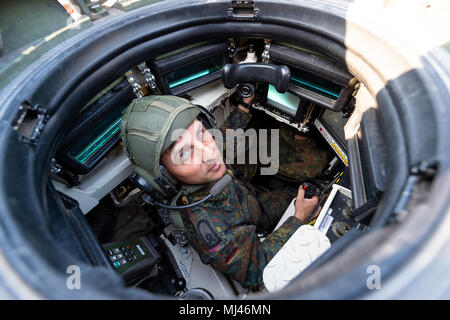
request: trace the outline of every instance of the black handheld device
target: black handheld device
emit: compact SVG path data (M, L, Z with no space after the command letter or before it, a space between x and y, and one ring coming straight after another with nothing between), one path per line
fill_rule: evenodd
M134 240L116 242L104 244L103 245L104 250L116 271L120 274L127 284L131 283L148 273L152 268L161 258L159 254L148 239L146 237L142 237Z
M313 184L305 182L302 185L302 187L305 192L304 198L309 199L310 199L314 196L318 196L322 193L321 192L320 188L319 188Z

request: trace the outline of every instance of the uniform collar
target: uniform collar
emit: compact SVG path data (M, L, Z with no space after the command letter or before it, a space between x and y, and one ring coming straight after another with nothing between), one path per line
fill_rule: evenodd
M189 196L193 203L200 200L209 194L209 191L212 187L217 181L206 184L198 185L183 185L181 191L183 195ZM212 201L221 201L227 199L227 194L228 186L223 189L221 193L210 199ZM234 175L231 170L227 168L225 174L229 174L234 180Z

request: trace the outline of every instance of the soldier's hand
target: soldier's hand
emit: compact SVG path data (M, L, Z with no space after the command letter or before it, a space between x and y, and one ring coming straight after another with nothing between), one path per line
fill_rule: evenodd
M251 104L253 102L255 95L253 94L252 96L245 98L241 99L244 100L242 101L248 104Z
M242 101L247 104L250 105L251 105L254 99L254 95L251 96L247 98L242 98ZM243 106L244 105L239 104L238 107L238 108L246 113L249 113L250 111L250 109Z
M304 190L300 185L295 203L295 216L301 220L302 222L306 223L308 218L314 209L318 202L319 198L316 196L314 196L310 199L306 199L304 198L305 192ZM316 215L319 211L321 210L317 210Z

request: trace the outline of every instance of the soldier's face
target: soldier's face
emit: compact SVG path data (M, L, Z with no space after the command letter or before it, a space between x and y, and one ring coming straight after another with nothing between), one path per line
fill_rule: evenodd
M218 180L224 175L226 168L223 159L212 135L206 130L200 121L195 120L171 147L166 150L161 158L161 162L176 179L185 184L202 184Z

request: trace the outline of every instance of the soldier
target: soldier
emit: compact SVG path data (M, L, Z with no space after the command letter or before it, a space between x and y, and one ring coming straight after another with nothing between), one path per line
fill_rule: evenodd
M192 246L199 254L202 261L236 280L245 287L256 290L262 286L262 275L264 268L297 229L304 224L318 202L318 198L305 199L303 188L282 190L257 194L247 180L234 177L236 173L226 167L213 136L204 128L212 123L208 115L185 99L169 96L150 96L134 100L126 110L121 125L121 135L125 150L133 163L135 172L145 178L160 195L168 196L166 182L177 185L177 195L172 197L172 205L187 205L204 199L213 184L226 174L232 175L232 180L219 194L196 206L184 209L173 215L175 225L183 228L186 236ZM224 128L245 127L250 119L249 110L242 104L249 104L252 98L243 101L229 116ZM288 205L296 195L295 215L287 219L276 231L272 232ZM264 241L260 241L258 233L264 231L268 233ZM174 135L175 130L180 128L185 130L181 133Z

